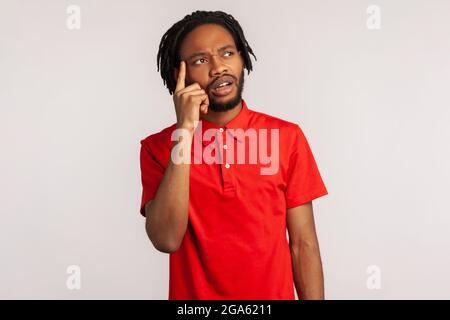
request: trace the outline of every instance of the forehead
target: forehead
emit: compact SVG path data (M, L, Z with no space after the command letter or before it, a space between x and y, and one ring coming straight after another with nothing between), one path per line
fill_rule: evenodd
M190 54L197 52L202 51L214 50L222 46L229 44L236 46L233 37L229 31L225 28L219 25L215 24L204 24L195 28L186 35L181 44L180 49L180 56L185 57Z

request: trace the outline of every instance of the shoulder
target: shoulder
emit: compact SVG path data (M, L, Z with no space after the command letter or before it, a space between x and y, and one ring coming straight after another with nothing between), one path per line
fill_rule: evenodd
M154 133L151 134L144 138L140 140L142 147L152 150L156 151L161 150L170 149L171 141L171 135L173 131L176 127L176 123L164 128L158 132Z
M299 139L302 140L304 136L301 126L298 122L292 120L288 120L261 112L253 110L250 110L250 118L249 127L271 130L277 129L278 131L280 143L283 146L289 149L293 147L298 143Z
M251 120L249 125L252 126L252 123L257 124L258 127L277 128L284 131L284 132L291 133L297 132L300 127L299 124L293 121L288 120L261 112L260 111L250 110L250 116Z

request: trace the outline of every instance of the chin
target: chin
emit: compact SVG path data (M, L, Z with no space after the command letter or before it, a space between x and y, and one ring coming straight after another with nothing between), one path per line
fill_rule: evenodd
M210 98L210 102L209 109L216 112L224 112L232 109L241 101L241 97L237 94L234 95L236 96L228 97L220 97L218 100L216 97Z

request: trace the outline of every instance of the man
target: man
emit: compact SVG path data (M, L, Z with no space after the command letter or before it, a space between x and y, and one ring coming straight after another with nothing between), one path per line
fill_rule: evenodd
M140 213L146 217L146 232L155 248L170 255L169 299L295 299L294 286L300 299L324 299L323 275L319 248L313 215L312 199L328 194L302 129L296 124L252 110L242 96L244 81L244 68L252 70L250 54L254 55L239 24L232 16L220 11L210 12L196 11L175 24L162 37L157 59L163 80L173 97L177 122L171 126L141 140L141 169L143 190ZM275 170L267 170L268 156L261 157L263 150L267 150L268 143ZM235 156L241 156L243 150L245 162L235 160ZM260 152L255 156L255 145Z

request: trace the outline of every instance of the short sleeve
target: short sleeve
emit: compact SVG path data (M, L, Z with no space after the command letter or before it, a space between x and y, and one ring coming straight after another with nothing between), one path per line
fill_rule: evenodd
M287 173L287 184L285 194L287 208L292 208L308 202L321 196L328 194L328 192L322 179L311 149L307 140L300 126L295 125L294 144L291 151Z
M150 148L144 140L141 141L140 158L141 177L142 187L142 194L141 201L140 212L145 218L145 204L150 200L154 198L164 175L165 170L163 166L159 163L152 152Z

